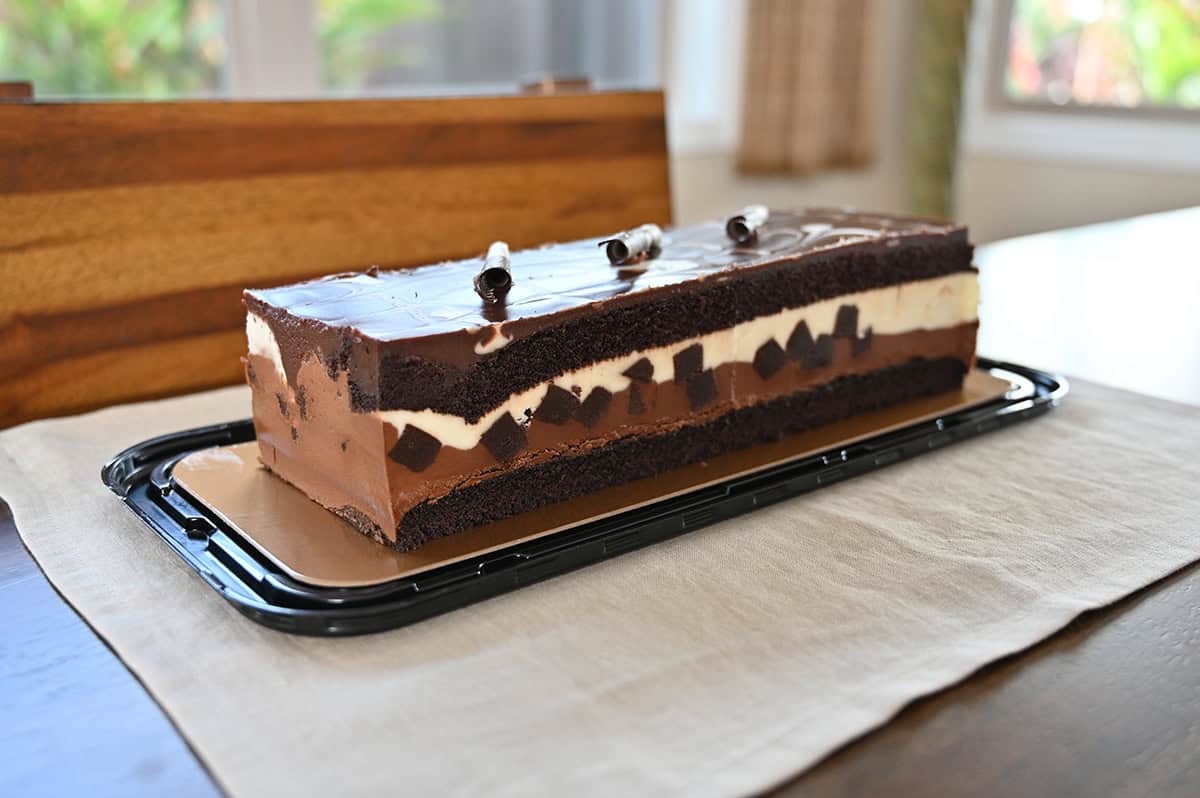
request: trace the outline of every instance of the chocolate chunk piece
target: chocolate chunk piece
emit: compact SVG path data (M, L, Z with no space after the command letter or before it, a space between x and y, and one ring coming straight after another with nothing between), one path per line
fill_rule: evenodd
M573 415L580 404L580 400L573 392L552 384L533 416L537 420L557 425L565 424Z
M857 306L851 305L841 305L838 310L836 316L833 334L834 337L857 339L858 317L859 314Z
M526 430L514 420L510 414L504 413L481 437L481 441L497 461L504 462L510 459L527 445L527 439Z
M685 383L693 376L700 373L703 367L703 346L698 343L690 346L675 354L673 358L674 368L674 382L678 384Z
M630 415L640 415L645 411L646 407L641 392L641 387L635 383L629 386L629 394L628 411Z
M803 364L807 359L814 346L813 338L805 321L801 320L796 326L789 337L786 346L787 353L794 361Z
M857 356L870 350L873 342L873 329L869 327L861 338L856 338L852 344L852 355Z
M774 338L771 338L756 351L753 364L755 370L763 380L768 380L778 372L787 362L787 354Z
M692 409L697 410L711 403L716 398L718 389L714 371L710 369L694 375L687 381L687 395Z
M649 382L653 378L654 368L652 362L647 358L643 357L637 361L623 372L623 375L633 380L643 382Z
M441 442L432 435L411 424L406 424L402 433L396 443L388 453L389 457L414 472L420 472L428 468L434 461L441 447ZM345 442L343 442L343 452L345 449Z
M826 334L821 334L816 339L811 349L801 364L805 368L816 368L830 366L833 361L833 337Z
M604 414L612 400L612 393L602 387L596 386L588 395L576 412L576 419L589 428L593 427Z

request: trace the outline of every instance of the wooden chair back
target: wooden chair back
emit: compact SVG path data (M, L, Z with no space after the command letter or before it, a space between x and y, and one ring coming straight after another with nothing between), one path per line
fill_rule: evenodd
M239 382L245 345L240 291L246 286L268 286L370 265L405 266L473 255L498 238L518 247L612 232L646 222L670 223L670 207L663 97L658 91L474 98L293 102L0 103L0 425Z

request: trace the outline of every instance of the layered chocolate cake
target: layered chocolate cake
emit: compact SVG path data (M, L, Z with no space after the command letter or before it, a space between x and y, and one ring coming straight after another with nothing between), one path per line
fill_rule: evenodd
M835 210L778 212L755 206L729 220L662 232L650 224L606 240L595 239L514 252L495 244L485 257L403 270L347 273L276 289L246 291L249 355L245 366L264 466L375 539L404 550L473 526L905 400L958 388L974 360L978 280L964 227L944 223Z

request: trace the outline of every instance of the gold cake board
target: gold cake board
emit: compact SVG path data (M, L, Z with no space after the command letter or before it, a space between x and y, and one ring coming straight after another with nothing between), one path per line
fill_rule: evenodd
M254 441L198 451L187 456L173 467L175 484L207 506L285 572L299 581L322 587L361 587L387 582L615 514L777 465L1001 398L1013 385L977 368L968 374L961 390L929 397L789 436L780 441L730 453L700 463L608 489L429 542L413 552L399 552L377 544L291 486L259 467L257 445Z

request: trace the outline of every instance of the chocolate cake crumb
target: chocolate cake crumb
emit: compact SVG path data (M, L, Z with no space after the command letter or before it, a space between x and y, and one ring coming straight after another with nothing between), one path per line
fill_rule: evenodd
M351 506L343 506L330 509L340 517L364 534L385 545L391 545L390 541L386 540L381 528L363 512Z
M282 393L277 392L275 395L280 413L285 419L290 419L290 411L286 400Z
M300 386L296 391L295 397L299 412L300 420L308 420L307 405L307 392L305 386Z

